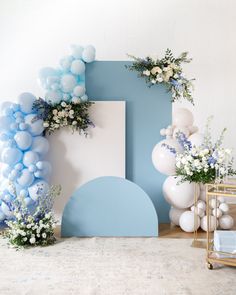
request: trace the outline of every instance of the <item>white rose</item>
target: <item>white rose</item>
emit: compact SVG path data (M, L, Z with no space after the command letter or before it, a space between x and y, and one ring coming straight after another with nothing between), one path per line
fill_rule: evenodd
M64 107L66 107L67 106L65 102L63 102L65 101L61 102L61 106Z
M52 115L57 115L58 112L57 109L54 109L52 113L54 114Z
M70 110L69 113L71 115L75 114L74 113L74 110Z
M48 122L44 122L43 125L43 127L47 128L48 126L49 128L49 123Z
M73 121L72 124L73 125L77 125L77 121Z
M46 233L43 233L42 236L44 239L47 237Z
M33 244L36 242L35 237L31 237L30 239L30 243Z
M150 71L149 70L145 70L144 72L143 70L143 75L148 76L150 76Z
M158 77L156 80L160 83L163 82L163 78L162 77Z

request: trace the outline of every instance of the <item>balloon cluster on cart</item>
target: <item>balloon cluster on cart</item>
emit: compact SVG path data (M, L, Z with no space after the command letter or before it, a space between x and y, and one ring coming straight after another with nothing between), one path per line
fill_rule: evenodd
M182 148L176 139L176 134L180 132L184 133L192 145L199 146L203 143L204 135L199 132L198 127L193 125L194 121L194 117L188 109L180 108L173 112L173 124L160 130L160 135L167 137L158 143L154 148L152 154L152 161L156 169L163 174L168 176L163 184L163 194L165 199L171 206L169 213L170 220L175 226L180 226L183 231L192 232L200 227L205 231L207 230L206 203L205 185L198 185L194 189L194 183L184 182L180 182L180 178L175 176L175 154L165 147L168 146L174 149L178 152L182 152ZM233 219L229 214L229 207L224 198L220 197L216 205L215 200L211 200L210 205L211 231L214 231L216 226L222 229L230 229L233 225ZM197 194L197 203L195 208L194 204L194 195ZM197 216L197 222L193 220L196 212ZM217 223L215 223L215 216L217 219Z

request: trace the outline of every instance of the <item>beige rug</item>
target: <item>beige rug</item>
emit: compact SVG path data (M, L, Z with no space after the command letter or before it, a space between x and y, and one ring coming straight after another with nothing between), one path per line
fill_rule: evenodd
M56 245L44 248L37 248L20 251L8 248L5 240L0 239L0 295L38 294L42 295L59 294L68 295L72 294L81 295L91 294L95 295L162 295L197 294L236 295L236 268L223 267L212 270L208 270L205 265L205 250L192 248L190 246L191 240L179 239L133 238L90 238L84 239L72 238L58 241Z

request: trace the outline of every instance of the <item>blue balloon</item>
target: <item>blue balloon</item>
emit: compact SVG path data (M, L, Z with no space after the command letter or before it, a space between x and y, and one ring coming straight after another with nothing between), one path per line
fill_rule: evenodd
M4 116L12 116L13 114L13 109L9 107L10 108L4 108L6 109L2 112L6 115Z
M82 85L77 85L74 89L73 91L73 95L77 97L82 97L85 93L85 87L81 86Z
M47 161L40 161L36 163L36 166L39 170L40 171L36 171L34 175L35 175L35 177L39 178L43 178L45 179L49 177L51 173L52 169L51 164Z
M62 99L62 93L60 91L50 90L45 93L45 98L47 102L55 103L59 103Z
M31 186L28 189L30 197L35 201L41 196L46 194L49 190L49 185L46 181L42 180L38 180Z
M33 138L32 147L31 145L31 150L38 153L41 156L43 156L47 154L49 150L49 143L47 139L45 137L41 136L37 136Z
M37 153L33 151L28 151L24 153L23 160L23 164L27 167L31 166L29 165L34 165L39 161L39 157Z
M5 132L3 131L7 132L11 131L11 127L10 129L11 124L15 123L14 122L13 118L9 116L1 116L0 119L0 131Z
M76 45L71 45L72 56L76 59L80 59L82 58L82 54L84 49L82 46Z
M19 193L21 197L25 198L29 195L28 190L24 189L20 190L20 193Z
M77 85L77 82L75 76L74 76L70 74L66 74L62 76L61 81L61 86L63 91L67 93L71 93L76 85Z
M34 114L30 114L25 117L25 122L28 126L28 131L34 136L41 135L44 130L43 124L43 120L39 119L36 119L36 115Z
M14 168L19 171L21 171L24 167L22 163L17 163L19 164L16 164Z
M80 98L82 102L88 101L88 96L86 95L84 95Z
M7 141L11 138L12 138L11 134L7 133L1 133L0 136L0 141Z
M7 164L11 166L15 165L16 164L22 160L23 154L19 149L15 148L5 148L2 153L1 158L2 158L2 162Z
M28 167L28 168L30 172L34 173L34 171L35 173L37 169L36 165L32 164Z
M95 59L95 49L92 45L88 45L90 46L85 47L82 54L82 59L87 63L93 62Z
M3 176L3 177L8 178L8 176L11 172L12 171L12 167L11 167L8 165L4 165L4 166L1 170L1 172Z
M26 130L28 127L29 126L25 123L20 123L19 125L19 129L22 131Z
M11 123L10 126L10 130L14 132L18 130L19 126L19 123L18 125L15 121L14 123Z
M60 73L56 70L50 67L46 67L42 68L39 72L39 79L40 83L43 88L47 88L47 78L53 76L58 76L59 74Z
M8 206L5 202L2 202L1 206L1 210L7 217L11 217L12 216L12 212L11 212L9 207Z
M32 142L32 137L30 133L26 131L20 131L15 134L14 138L16 142L18 147L22 150L26 150L31 146Z
M24 114L20 111L18 111L14 113L14 117L17 118L23 118Z
M84 62L78 59L74 60L71 64L70 70L73 74L77 75L80 75L84 73L85 71L85 66Z
M33 103L35 102L36 98L33 94L25 92L25 93L20 94L18 98L18 103L19 101L20 108L22 112L27 114L32 112Z
M23 187L27 187L31 185L32 184L34 180L34 176L33 173L32 173L27 169L23 169L20 176L17 180L18 184Z
M72 61L73 61L73 57L71 56L66 56L60 60L60 64L63 70L64 71L68 71L70 69Z

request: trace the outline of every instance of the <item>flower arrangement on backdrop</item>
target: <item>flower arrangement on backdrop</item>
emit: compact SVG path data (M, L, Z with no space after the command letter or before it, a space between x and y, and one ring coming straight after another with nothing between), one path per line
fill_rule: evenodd
M177 152L174 148L166 146L171 152L175 154L176 158L176 175L181 177L182 181L185 181L206 184L215 181L220 181L229 176L236 175L236 171L232 168L233 166L233 159L232 152L230 149L222 147L225 131L226 133L226 128L223 129L220 136L217 141L213 144L210 129L210 124L211 118L209 118L206 126L206 130L204 135L204 139L203 143L199 146L192 145L191 141L189 141L184 133L180 132L176 133L176 137L183 150L182 152Z
M85 135L87 135L87 131L90 126L94 126L93 122L90 120L88 111L90 106L94 103L87 101L81 102L79 98L74 99L70 102L62 101L58 103L49 103L44 100L40 98L35 101L33 105L33 110L37 111L37 115L35 119L42 119L43 121L44 131L46 134L50 134L59 129L63 127L67 127L67 126L71 128L72 132L77 131L83 131Z
M167 49L165 53L165 56L161 59L149 57L143 58L138 58L134 56L130 55L128 56L135 60L132 65L128 65L126 66L129 70L138 72L138 76L144 78L150 87L151 86L157 84L164 84L167 88L167 90L171 92L172 96L172 102L180 100L185 99L194 104L192 93L193 89L193 85L192 81L195 79L190 79L186 78L183 72L182 63L190 63L192 59L187 57L188 53L184 51L179 57L175 58L171 50Z
M59 196L61 191L60 186L51 186L49 190L45 193L39 190L38 193L38 198L35 204L32 208L29 208L22 197L17 195L15 190L15 199L13 203L11 208L12 216L10 220L6 221L8 228L5 232L4 235L8 240L11 245L16 248L22 248L32 246L45 246L53 244L56 240L54 234L54 229L56 225L56 221L52 209L55 197Z

